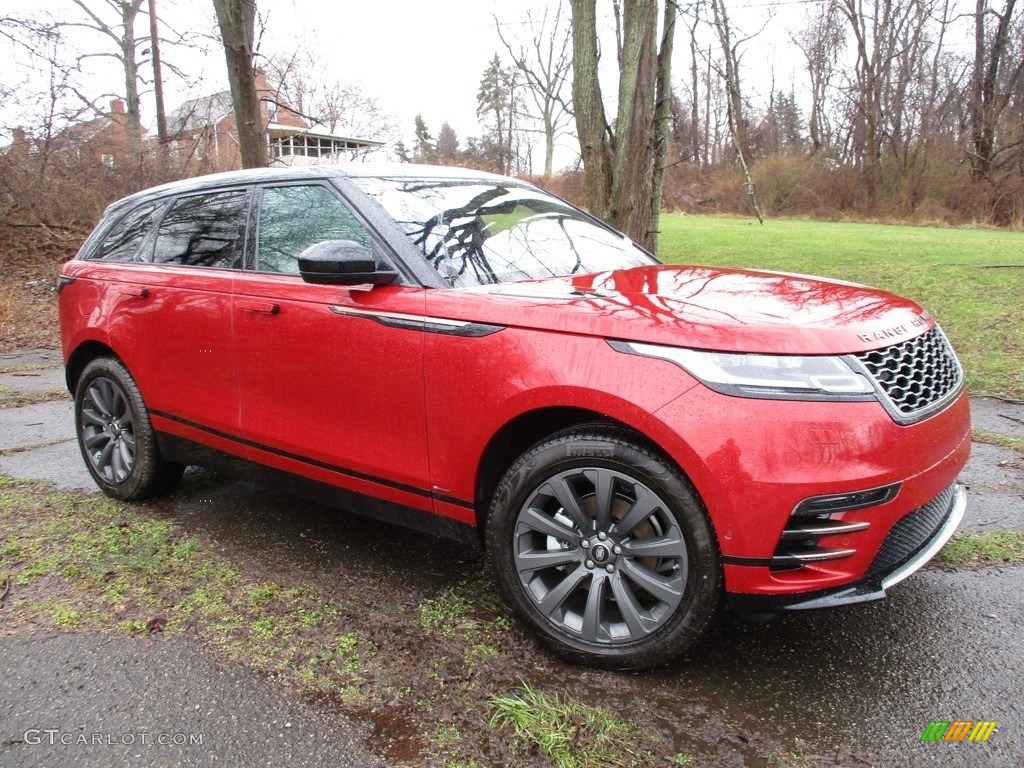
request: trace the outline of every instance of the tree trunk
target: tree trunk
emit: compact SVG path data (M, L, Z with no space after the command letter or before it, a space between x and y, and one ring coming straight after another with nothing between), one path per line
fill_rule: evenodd
M161 157L163 157L168 138L166 115L163 96L163 85L159 46L158 23L156 9L156 0L148 0L148 6L150 18L150 32L152 51L152 64L154 72L154 90L158 136L161 146Z
M254 44L255 0L213 0L223 43L238 133L242 167L247 168L265 167L267 163L267 151L264 126L256 86L255 72L253 64Z
M975 51L970 109L973 146L974 151L971 158L973 180L979 181L987 179L991 171L995 152L995 126L1008 101L997 97L996 88L1000 66L1005 53L1011 27L1011 21L1016 0L1007 0L1002 14L988 10L988 0L977 0L975 19ZM999 20L989 50L985 32L984 16L990 12Z
M659 0L633 0L613 7L620 32L618 106L614 130L607 124L598 77L598 50L595 0L571 0L574 65L573 93L577 131L583 160L587 206L593 214L609 222L645 248L654 250L657 225L653 212L660 211L660 182L655 162L659 128L656 117L660 114L659 91L659 65L665 79L661 91L667 115L670 108L669 66L674 23L668 25L661 42L665 56L659 60L657 41ZM675 19L675 2L667 1L673 7L665 10L665 19Z
M121 3L123 36L121 42L122 59L124 68L126 92L126 104L125 127L133 154L138 159L141 153L140 99L138 85L138 71L135 53L134 23L141 6L142 0L133 0Z
M656 204L653 200L654 122L656 83L656 45L657 11L656 0L634 0L625 6L623 22L623 67L620 73L611 201L610 222L646 247L653 249L653 234L650 230L651 209Z
M690 36L689 40L691 59L690 75L692 96L691 100L689 141L691 145L692 158L698 166L703 167L706 162L706 142L702 142L702 132L700 128L700 96L696 31L700 18L695 14L693 26L689 28Z
M664 178L669 146L669 135L672 119L672 97L671 62L677 13L677 5L673 2L667 2L664 7L663 16L663 31L661 43L657 56L654 162L653 181L650 210L650 227L652 250L657 249L660 226L660 217Z
M612 163L609 133L598 74L598 53L596 11L596 0L571 0L574 74L572 90L576 125L584 168L586 206L593 215L605 220L611 219Z

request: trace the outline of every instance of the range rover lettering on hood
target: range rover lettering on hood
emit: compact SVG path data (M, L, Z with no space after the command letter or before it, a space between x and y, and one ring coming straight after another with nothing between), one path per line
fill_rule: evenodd
M880 342L899 338L928 327L933 323L929 312L924 311L907 323L868 332L857 334L858 339L866 343Z

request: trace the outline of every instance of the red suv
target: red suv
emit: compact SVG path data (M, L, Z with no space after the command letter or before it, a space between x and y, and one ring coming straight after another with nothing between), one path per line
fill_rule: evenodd
M965 493L955 480L970 452L970 418L961 365L933 317L909 300L854 284L780 273L665 265L598 220L524 182L461 169L353 166L229 173L165 185L116 202L59 277L63 350L82 454L99 487L114 498L137 500L171 490L187 463L243 465L320 501L486 548L500 589L520 619L564 659L611 668L641 668L671 659L701 637L718 606L759 615L874 600L929 560L954 531L965 510Z

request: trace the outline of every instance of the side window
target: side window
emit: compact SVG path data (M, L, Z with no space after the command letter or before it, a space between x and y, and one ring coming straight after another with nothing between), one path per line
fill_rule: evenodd
M244 246L245 217L248 197L246 190L233 190L179 198L163 218L158 229L154 255L154 263L176 264L220 268L240 268Z
M375 251L373 238L363 225L347 207L326 187L318 185L298 185L266 188L262 191L258 243L258 270L263 271L298 274L297 256L312 244L328 240L353 240Z
M152 227L158 203L147 203L127 213L110 231L90 259L123 262L141 261L145 260L140 252L141 244Z

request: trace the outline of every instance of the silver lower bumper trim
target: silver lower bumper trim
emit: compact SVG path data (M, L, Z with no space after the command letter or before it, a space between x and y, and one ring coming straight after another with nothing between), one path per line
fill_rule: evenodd
M925 547L910 560L882 579L881 583L882 589L886 590L901 582L917 571L933 558L954 534L966 511L966 488L957 482L954 492L951 511L946 521L937 533Z

